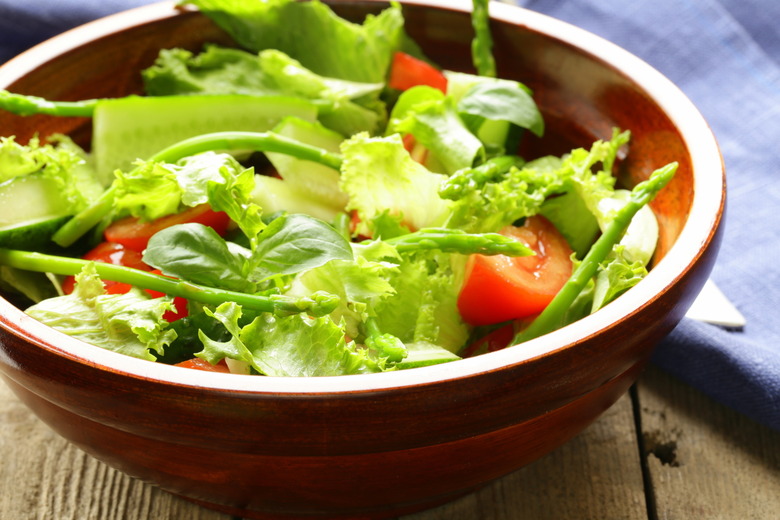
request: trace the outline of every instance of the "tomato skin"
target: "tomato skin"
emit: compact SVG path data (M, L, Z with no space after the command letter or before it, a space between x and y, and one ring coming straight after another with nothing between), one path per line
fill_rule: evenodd
M464 320L471 325L487 325L529 317L542 311L550 302L572 274L571 250L566 240L548 220L538 215L526 219L522 227L510 226L502 230L501 234L520 240L536 252L536 256L519 257L472 255L468 261L465 281L458 298L458 307Z
M192 359L172 365L180 367L199 370L203 371L223 373L231 373L224 359L215 365L213 365L207 361L196 357Z
M461 352L461 357L467 358L486 353L498 351L508 346L516 334L516 327L513 321L494 330L470 344Z
M141 252L147 247L149 239L157 232L177 224L190 223L199 223L213 228L218 234L222 235L226 233L230 220L226 213L213 211L208 204L201 204L177 214L167 216L148 222L143 222L135 217L127 217L114 222L105 229L104 233L105 241L119 243L129 249Z
M394 54L388 85L392 88L400 90L407 90L415 86L422 85L426 85L438 89L443 92L446 92L447 86L447 80L443 73L431 65L406 53L400 52Z
M185 298L177 296L173 298L174 310L167 311L163 314L163 318L170 323L188 315L188 304ZM164 293L150 289L144 289L152 298L159 298L165 296L165 293ZM150 272L159 275L164 276L160 270L155 269Z
M137 251L127 248L121 244L110 242L103 242L85 254L82 258L88 260L116 265L120 265L146 271L152 270L149 266L142 261L142 255ZM112 294L123 294L129 291L131 286L122 282L108 281L103 281L107 293ZM64 279L62 285L63 293L68 294L72 293L75 286L75 276L69 276Z

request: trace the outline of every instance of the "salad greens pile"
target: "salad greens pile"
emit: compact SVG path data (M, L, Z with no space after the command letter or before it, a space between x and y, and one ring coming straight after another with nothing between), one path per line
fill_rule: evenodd
M392 77L399 52L434 68L405 31L402 7L396 3L360 24L345 21L319 0L183 0L196 7L234 38L237 48L207 45L199 52L166 48L143 74L144 96L63 102L0 91L0 108L19 114L92 117L93 137L89 154L64 135L20 144L11 136L0 140L0 288L32 304L25 312L56 329L97 346L139 358L175 364L197 357L216 365L225 359L231 372L275 376L321 376L381 372L458 360L474 341L504 323L479 326L467 323L459 309L459 293L469 275L472 255L532 256L535 249L501 231L540 214L552 223L571 248L572 275L540 315L524 320L513 345L573 322L613 301L645 276L659 232L648 203L675 173L676 163L663 167L631 191L616 188L612 172L629 141L629 133L615 130L611 138L563 155L527 161L514 154L524 134L543 135L545 123L529 88L516 81L496 78L486 1L474 0L472 57L477 73L442 71L446 90L421 82L408 88L397 88ZM127 220L155 229L139 252L148 270L80 257ZM204 209L227 217L226 229L181 217ZM111 291L106 281L127 285L123 292ZM76 276L72 291L64 290L66 276Z

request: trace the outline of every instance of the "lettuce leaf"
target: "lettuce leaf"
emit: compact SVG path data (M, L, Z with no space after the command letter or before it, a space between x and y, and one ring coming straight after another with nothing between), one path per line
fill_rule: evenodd
M246 326L240 326L241 308L232 302L220 305L215 311L206 311L225 326L232 337L226 341L213 340L201 332L200 336L205 348L196 355L214 364L225 358L246 362L263 375L282 377L305 377L330 376L377 372L384 370L384 360L372 359L367 350L358 348L355 343L346 341L343 328L329 317L313 318L299 314L281 317L263 313Z
M417 142L432 152L437 160L441 163L446 173L451 174L463 168L467 168L483 161L485 157L484 145L465 125L456 111L454 101L435 89L425 87L424 92L429 93L430 98L425 101L419 100L417 92L424 89L417 87L413 87L400 96L399 102L402 107L407 107L403 113L399 110L393 112L388 131L413 135ZM418 99L411 107L404 97L408 95Z
M53 191L58 193L61 214L74 214L86 207L103 193L103 189L96 176L89 156L67 136L61 135L50 137L51 143L42 144L37 137L31 138L26 146L16 142L14 137L0 137L0 183L10 182L16 179L20 180L33 174L53 186Z
M244 174L243 183L253 181L253 172L245 173L245 169L229 154L206 152L201 154L183 159L178 164L166 164L150 161L136 163L136 167L125 173L117 169L112 187L115 191L114 204L116 213L120 215L128 214L146 220L152 220L181 211L182 207L188 206L192 207L207 202L213 202L209 186L213 184L221 184L229 187L242 182L238 179ZM248 199L254 184L237 192L244 199Z
M295 278L286 294L290 296L309 296L320 290L338 296L341 304L330 314L334 321L344 324L345 331L352 338L361 338L363 333L360 326L373 314L378 302L395 294L395 290L388 280L396 268L395 264L384 261L375 261L359 255L353 260L333 260L319 267L301 273ZM393 255L394 250L386 251Z
M207 45L201 53L195 54L191 51L179 48L161 50L153 65L142 71L145 92L152 96L164 96L190 94L241 94L259 96L265 95L274 96L282 95L279 88L271 78L262 73L258 55L241 50L214 45Z
M105 349L146 360L156 361L155 353L162 355L165 347L175 339L177 333L167 328L168 324L162 317L165 312L174 309L170 298L152 298L141 289L133 289L125 294L106 294L92 262L75 277L77 282L73 294L46 299L25 310L32 317L68 335Z
M394 291L393 297L380 300L375 304L373 312L376 316L378 327L384 332L394 335L406 344L419 343L428 343L437 345L451 352L458 352L467 341L471 329L461 318L457 308L457 299L462 282L466 259L466 255L453 255L437 253L419 253L412 255L403 255L397 270L392 271L389 281Z
M319 75L367 83L384 82L394 51L400 49L405 42L403 27L404 22L400 5L394 4L376 16L369 15L363 24L355 24L339 17L325 4L317 0L306 2L297 2L293 0L261 0L253 2L238 0L186 0L182 3L195 6L235 39L241 46L253 52L269 49L277 49L297 60L305 67Z
M372 138L365 134L358 134L343 143L341 148L344 158L341 174L341 189L351 197L346 210L356 210L360 220L357 231L361 234L369 234L369 222L378 215L386 211L394 215L402 215L404 224L413 229L441 226L450 211L450 203L439 197L438 190L446 176L433 173L412 159L404 147L400 136L396 134L381 138Z

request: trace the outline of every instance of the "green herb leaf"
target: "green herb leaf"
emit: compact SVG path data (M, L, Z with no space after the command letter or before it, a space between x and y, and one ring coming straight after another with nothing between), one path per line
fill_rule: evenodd
M143 257L144 262L160 270L167 275L191 282L236 291L246 292L250 285L245 278L245 268L249 251L241 252L238 246L231 248L212 228L196 223L186 223L164 229L152 236Z
M537 136L542 136L544 132L544 121L538 107L526 88L517 82L503 81L481 81L474 84L457 103L457 110L472 132L476 133L485 120L506 121L529 130Z
M253 252L252 278L265 279L274 276L294 274L321 266L334 259L353 260L353 254L349 242L329 224L309 216L300 214L293 214L279 217L273 220L263 232L257 247Z

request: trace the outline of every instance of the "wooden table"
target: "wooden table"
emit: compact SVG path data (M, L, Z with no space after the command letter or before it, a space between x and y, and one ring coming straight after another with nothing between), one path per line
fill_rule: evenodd
M559 450L473 494L432 510L408 516L402 520L521 520L552 519L580 520L731 519L780 519L780 432L772 431L724 407L651 366L632 390L588 429ZM239 520L202 508L119 473L68 444L33 416L4 385L0 382L0 519L17 520Z

